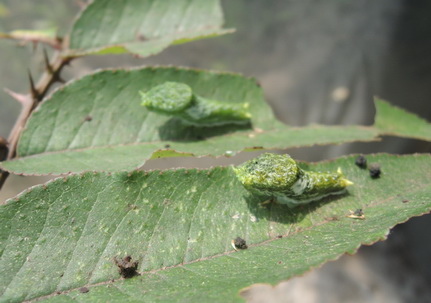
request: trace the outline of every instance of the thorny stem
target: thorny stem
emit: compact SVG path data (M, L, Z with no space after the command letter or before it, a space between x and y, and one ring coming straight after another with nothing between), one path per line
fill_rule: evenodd
M31 89L29 93L25 95L17 94L13 92L6 90L12 97L22 104L21 112L9 136L7 144L8 152L5 159L0 159L0 161L13 159L16 155L16 149L18 140L30 115L36 107L44 98L51 87L56 82L65 82L61 79L60 74L64 66L69 64L74 57L63 57L61 50L56 50L50 63L47 56L44 52L45 64L45 70L36 85L33 82L31 75L29 73ZM0 189L1 189L9 174L8 172L0 170Z

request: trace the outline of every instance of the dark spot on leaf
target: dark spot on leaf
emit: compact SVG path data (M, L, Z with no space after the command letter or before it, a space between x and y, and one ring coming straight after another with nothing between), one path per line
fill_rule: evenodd
M237 237L234 241L234 246L238 249L247 249L248 247L245 240L239 237Z
M138 208L138 206L134 204L128 204L127 207L129 210L134 210Z
M141 33L137 33L136 38L136 40L143 42L144 41L149 40Z
M119 272L122 277L126 279L129 278L139 275L137 271L138 263L138 261L136 261L132 262L132 258L131 256L127 256L122 259L118 260L117 258L114 258L114 261L118 268Z
M403 199L402 202L404 203L408 203L410 201L406 199Z
M366 158L362 155L358 156L355 160L355 164L359 167L363 169L365 169L367 166L367 162Z
M165 146L164 144L164 148L170 148L172 146L170 144L166 144Z
M82 293L88 293L89 291L90 290L86 287L81 287L80 289L79 287L79 292Z
M377 163L373 163L372 165L371 163L369 170L371 178L375 179L380 177L381 173L380 165Z
M89 122L92 121L93 118L91 117L93 116L87 115L84 119L85 122Z
M277 235L279 236L275 237L279 239L283 237L282 235Z
M356 209L356 210L352 212L351 210L350 213L347 217L355 219L361 219L361 220L365 219L365 217L364 213L362 209Z
M357 216L363 216L364 214L363 210L362 209L359 209L355 210L353 214Z
M278 261L278 264L282 264L283 262L282 261Z

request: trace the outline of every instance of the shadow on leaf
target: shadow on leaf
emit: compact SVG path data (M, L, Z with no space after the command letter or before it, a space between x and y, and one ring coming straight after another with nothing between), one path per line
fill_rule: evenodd
M309 203L310 204L298 205L297 207L291 208L284 204L273 202L265 203L271 198L260 196L256 196L249 193L244 198L251 213L258 219L263 219L284 224L292 224L301 222L308 214L314 212L322 206L328 203L336 203L336 201L345 197L350 196L349 192L346 192L340 195L331 195L320 200Z
M171 118L158 128L159 136L161 140L172 141L199 141L208 138L216 136L220 136L236 132L241 132L248 131L252 129L251 124L239 125L241 124L229 124L217 126L208 126L202 127L185 124L181 119L175 118Z

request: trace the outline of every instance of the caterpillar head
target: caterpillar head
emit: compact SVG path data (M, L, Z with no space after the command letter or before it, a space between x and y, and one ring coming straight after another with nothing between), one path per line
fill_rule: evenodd
M183 111L191 104L193 96L191 87L183 83L173 82L166 82L162 84L154 87L147 92L139 91L142 101L141 105L145 106L149 110L164 114L172 114L179 113Z

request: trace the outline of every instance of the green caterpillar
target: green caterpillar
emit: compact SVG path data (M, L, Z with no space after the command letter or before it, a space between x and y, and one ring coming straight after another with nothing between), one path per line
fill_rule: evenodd
M142 101L141 105L145 106L148 110L162 114L174 116L180 118L187 124L198 126L214 126L228 124L245 124L250 123L251 114L248 111L249 103L230 103L207 99L203 97L193 94L191 87L183 83L175 82L166 82L152 88L148 92L139 91Z
M306 204L320 199L329 195L340 194L344 192L346 187L353 184L353 183L345 178L340 169L334 173L330 172L326 173L305 171L299 167L295 161L288 155L281 155L266 153L258 157L248 161L234 170L239 180L247 190L254 194L268 197L274 199L281 204L286 204L290 207L294 207L301 204Z

